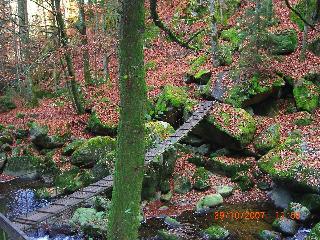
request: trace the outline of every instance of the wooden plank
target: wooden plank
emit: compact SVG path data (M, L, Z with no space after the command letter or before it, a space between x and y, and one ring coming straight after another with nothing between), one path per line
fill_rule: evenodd
M16 226L19 226L13 223L2 214L0 212L0 228L4 230L7 233L10 238L17 240L24 240L29 239L27 235Z
M59 213L69 208L67 207L69 206L55 205L50 205L49 207L45 208L41 208L35 211L43 213L54 214Z
M30 214L24 217L24 216L17 217L15 220L20 220L30 223L37 223L42 221L48 218L48 214L46 213L36 212L34 212Z
M52 203L52 204L56 205L69 206L73 206L78 204L81 203L81 200L77 199L72 199L68 197L69 198L60 199Z
M82 189L83 192L94 193L98 193L103 191L106 189L103 187L97 186L93 186L89 185L89 186Z
M78 191L68 196L70 198L78 199L81 200L85 200L95 195L96 194L86 192Z

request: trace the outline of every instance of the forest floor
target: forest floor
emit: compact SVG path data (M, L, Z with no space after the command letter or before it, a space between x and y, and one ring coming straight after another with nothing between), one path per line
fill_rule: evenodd
M92 137L85 129L89 114L85 114L80 116L76 114L69 100L63 98L55 99L44 99L40 100L39 106L31 109L23 105L22 101L17 98L16 102L18 107L11 111L0 115L0 122L6 125L10 124L20 127L25 127L30 120L49 126L51 133L71 131L73 136L84 138ZM163 31L145 50L145 62L155 62L155 68L147 71L146 79L149 90L149 97L157 95L161 91L161 87L169 84L179 86L185 86L184 77L189 68L190 60L195 59L199 53L184 49L175 43L167 41ZM276 14L281 23L274 29L270 31L293 28L299 33L299 48L293 53L283 57L279 60L274 60L270 68L278 70L291 76L297 80L311 70L320 72L320 58L308 52L305 62L298 61L301 51L302 34L297 26L289 20L289 11L282 0L274 0ZM118 81L117 77L118 71L118 62L113 54L109 63L111 77L108 83L97 87L89 87L83 88L86 99L91 99L91 104L104 123L117 123L119 114L118 107L119 100ZM149 203L145 208L145 216L153 216L163 214L175 215L188 209L193 209L196 202L201 196L215 192L214 187L204 192L191 191L185 195L174 194L172 202L177 204L170 206L168 210L160 211L159 207L163 204L158 201ZM297 126L293 122L301 117L301 113L286 114L283 110L275 117L269 117L255 116L258 123L257 134L266 126L276 122L281 123L281 140L285 138L290 131L298 128L304 131L311 126ZM256 187L246 192L236 190L234 195L225 200L230 203L237 202L267 200L267 195ZM161 19L169 25L176 9L186 5L187 1L173 0L171 5L165 1L160 1L158 8ZM195 170L195 166L186 161L186 156L182 155L178 160L175 171L181 175L191 176ZM237 56L234 56L233 65L213 68L210 58L204 67L212 71L212 79L216 79L220 72L231 68L237 64ZM233 185L229 178L217 175L213 175L210 179L213 186L222 184ZM228 21L231 26L236 24L236 19L243 14L245 9L251 5L242 0L241 9ZM180 32L193 32L204 26L200 23L192 29L188 26L180 25ZM316 30L310 30L309 41L319 34L320 26L316 26ZM314 128L320 121L320 108L314 114ZM310 144L319 145L319 137L309 137ZM78 79L82 82L81 64L77 64ZM26 114L24 118L17 118L18 113ZM225 82L224 86L231 87L232 82ZM195 86L189 84L191 94ZM102 68L102 61L95 63ZM320 136L320 131L313 136ZM293 4L297 1L289 1ZM314 164L319 164L314 160ZM149 15L147 21L150 21Z

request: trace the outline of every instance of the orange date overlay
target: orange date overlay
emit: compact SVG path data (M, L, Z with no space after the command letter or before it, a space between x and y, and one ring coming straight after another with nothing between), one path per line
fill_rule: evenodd
M235 220L244 220L242 219L251 220L258 220L263 219L276 218L277 219L286 217L291 219L294 220L299 220L300 218L300 213L298 212L292 212L288 213L280 212L276 212L272 214L268 214L267 212L263 211L217 211L215 212L214 213L214 219L217 220L224 220L228 219Z

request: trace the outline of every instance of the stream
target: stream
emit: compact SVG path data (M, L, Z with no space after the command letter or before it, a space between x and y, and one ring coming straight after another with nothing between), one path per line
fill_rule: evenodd
M224 205L215 209L215 211L224 212L266 212L266 217L259 219L245 219L217 218L214 212L199 214L192 211L187 211L176 217L179 222L181 222L181 226L174 228L165 224L162 217L147 219L142 225L140 231L141 240L157 240L156 234L159 229L166 229L176 233L177 235L190 240L205 239L200 230L206 229L215 223L229 230L230 234L229 240L251 240L258 239L257 235L260 230L272 230L271 224L275 218L277 210L273 203L257 202L248 204ZM0 211L6 215L9 219L19 215L34 211L36 209L50 204L50 200L42 199L38 199L35 195L35 188L43 187L43 183L36 181L15 181L9 184L0 184ZM64 231L56 231L56 234L49 236L46 231L39 228L36 232L32 232L28 235L34 240L44 240L48 239L61 240L80 240L85 238L80 233L70 234L60 234ZM310 229L300 228L298 233L293 237L283 238L286 240L304 240ZM1 233L0 235L0 240L4 239Z

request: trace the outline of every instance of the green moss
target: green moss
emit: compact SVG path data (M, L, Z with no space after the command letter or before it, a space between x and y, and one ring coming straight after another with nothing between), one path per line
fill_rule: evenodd
M209 239L214 240L220 240L225 239L230 235L229 231L217 225L213 225L205 230L204 231L205 234L208 235Z
M307 237L306 240L316 240L320 239L320 222L314 226L311 230L311 231Z
M149 24L147 24L145 28L144 35L145 42L147 46L151 44L152 41L158 37L160 33L160 29L153 23Z
M240 44L241 40L239 36L239 32L236 27L233 27L226 30L224 30L221 32L221 36L220 36L223 40L228 41L230 42L233 48L238 48Z
M7 95L0 97L0 113L6 112L16 108L16 106L14 102L12 101L12 97L8 95Z
M209 178L209 172L203 167L199 167L195 172L192 178L193 178L194 182L194 188L198 190L203 190L207 189L210 185Z
M75 140L67 145L62 149L62 155L67 156L69 156L78 148L85 142L85 140L79 139L77 140Z
M94 112L90 115L86 129L90 132L97 135L108 136L115 136L117 132L117 125L113 124L106 124L101 121L96 112Z
M254 183L250 177L249 178L248 173L242 172L238 172L238 173L234 175L231 179L232 181L237 183L242 191L247 191L251 189L254 185Z
M232 61L232 58L234 50L233 46L230 44L220 44L218 49L218 53L219 59L221 65L231 65Z
M145 67L146 71L151 70L155 70L157 67L157 63L154 61L148 61L145 65Z
M189 74L193 75L197 73L195 72L198 72L201 66L205 64L208 59L208 56L206 54L198 56L195 60L191 61L190 66Z
M287 30L275 34L271 33L269 36L268 40L266 43L268 46L268 48L271 48L271 52L276 55L282 55L289 54L295 51L297 47L298 42L298 38L297 33L294 29L289 29L291 30Z
M264 154L271 150L271 149L275 148L280 140L280 124L276 124L272 125L263 131L257 138L254 142L254 145L258 152L262 154Z
M305 111L312 112L317 108L319 101L319 93L316 85L315 85L311 82L306 80L302 80L302 82L298 85L294 87L293 92L293 93L298 109Z
M86 167L91 166L103 159L105 158L106 154L116 149L116 140L110 137L96 137L88 140L83 144L76 150L74 152L71 157L71 163L77 166Z
M188 93L185 88L168 85L166 86L165 86L156 103L154 112L155 111L156 115L160 115L164 113L168 110L169 107L173 107L177 109L181 109L183 110L190 111L192 108L196 103L196 102L190 99Z
M244 162L240 163L235 161L236 162L231 162L231 163L227 161L223 161L223 157L222 159L218 157L212 157L212 155L209 161L206 165L206 169L207 168L212 171L219 171L223 172L226 176L230 177L234 176L239 172L243 171L247 171L251 166L252 164L249 162Z
M311 17L313 13L313 10L316 9L316 0L300 0L297 4L293 6L295 10L296 10L302 15L304 19L307 19ZM290 13L290 17L291 21L298 25L300 31L303 31L304 27L304 23L298 15L296 15L292 10ZM307 6L309 7L306 7Z

